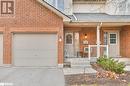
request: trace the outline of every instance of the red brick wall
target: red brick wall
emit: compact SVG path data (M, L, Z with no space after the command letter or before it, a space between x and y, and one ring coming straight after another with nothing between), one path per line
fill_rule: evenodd
M35 0L15 0L15 13L14 17L4 17L0 16L0 32L3 32L4 38L4 64L11 64L12 60L12 47L11 49L12 43L12 39L11 41L13 34L12 36L12 32L21 32L25 33L37 32L35 33L42 32L52 33L54 32L58 33L59 37L61 35L62 37L63 33L63 19L61 18L57 15L51 11L40 4ZM58 47L58 63L63 63L63 42L59 42Z
M121 56L126 57L130 57L130 26L125 26L125 28L124 26L120 32L120 50Z

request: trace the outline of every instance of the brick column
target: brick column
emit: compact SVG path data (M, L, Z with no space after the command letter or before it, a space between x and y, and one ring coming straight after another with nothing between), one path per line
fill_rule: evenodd
M64 58L64 36L63 38L64 34L64 29L62 28L60 28L58 35L58 63L60 67L63 66Z
M8 27L5 27L5 29L3 35L4 38L3 39L4 43L3 44L4 49L3 47L4 51L3 49L3 63L6 64L11 64L12 59L11 56L11 48L12 50L11 45L11 39L12 39L10 31Z

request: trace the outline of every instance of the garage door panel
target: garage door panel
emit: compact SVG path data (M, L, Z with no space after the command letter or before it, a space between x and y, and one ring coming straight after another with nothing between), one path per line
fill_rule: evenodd
M13 42L14 44L14 64L17 66L56 66L57 64L57 38L56 34L16 34L15 33Z
M15 41L16 43L13 44L16 46L14 47L15 49L19 49L20 51L21 47L23 47L22 49L29 49L29 50L32 50L33 49L33 50L42 50L44 48L44 49L56 49L56 45L58 43L51 41L50 42L48 41L48 43L45 43L43 42L43 43L39 43L37 42L37 43L34 43L34 42L32 43L30 42L30 43L22 43L22 42L17 42L17 41ZM23 45L19 45L19 43ZM36 44L39 44L36 46ZM26 42L28 42L27 40ZM43 46L43 45L45 45ZM50 45L48 46L48 45ZM42 40L42 39L41 39ZM44 40L44 39L43 40ZM55 40L56 41L56 40ZM52 42L53 42L53 43ZM16 44L17 43L17 44ZM54 43L54 44L53 43ZM29 47L30 46L30 47Z
M56 51L39 51L41 52L37 51L39 52L35 51L17 51L14 53L18 53L14 55L16 56L13 56L17 58L15 59L20 58L29 58L30 56L30 58L34 57L37 58L42 57L46 57L51 58L53 53L54 57L55 55L56 57L57 53Z
M40 58L38 59L37 58L34 58L30 60L30 58L26 58L27 59L19 58L19 59L17 59L17 61L15 62L15 64L18 64L16 66L56 66L57 64L56 63L57 61L56 61L52 58L52 59L47 59L47 58L44 58L44 61L43 61L43 58L40 59ZM47 63L50 62L51 64ZM55 57L54 57L55 58ZM22 61L22 62L21 62ZM55 61L55 62L54 61Z
M27 42L26 40L23 40L26 41L26 42L23 43L22 41L20 43L19 40L15 40L16 43L14 43L15 47L14 48L20 50L22 46L23 51L24 49L29 49L29 50L32 50L33 49L33 50L42 50L42 49L48 49L49 50L49 49L56 49L56 45L57 43L55 42L56 40L53 42L53 40L49 41L48 40L43 40L43 41L48 41L48 43L44 43L41 41L41 42L40 41L36 43L35 42L31 42L28 40ZM22 43L22 45L18 45ZM30 39L31 40L31 39ZM53 42L53 43L52 42Z

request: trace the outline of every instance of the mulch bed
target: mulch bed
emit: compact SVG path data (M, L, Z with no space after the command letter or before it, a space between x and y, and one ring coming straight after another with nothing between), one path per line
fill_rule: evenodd
M88 74L83 74L69 75L65 75L66 85L67 86L130 86L130 72L126 72L125 74L119 75L120 76L116 79L105 77L97 77L97 73L96 75ZM94 64L93 62L92 67L99 72L103 72L106 70L104 70L99 66L95 63Z

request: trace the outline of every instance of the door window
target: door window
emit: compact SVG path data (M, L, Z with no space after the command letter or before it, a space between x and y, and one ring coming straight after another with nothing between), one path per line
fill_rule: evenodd
M65 33L65 44L73 44L73 33Z
M111 44L116 44L117 42L117 34L115 33L110 33L110 41L109 39L110 43Z

